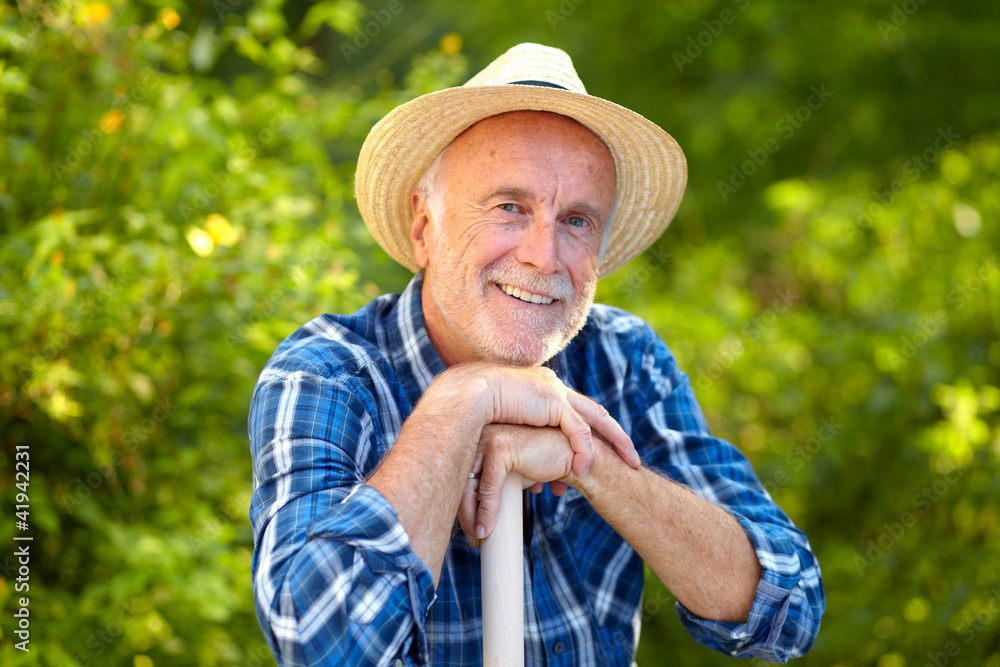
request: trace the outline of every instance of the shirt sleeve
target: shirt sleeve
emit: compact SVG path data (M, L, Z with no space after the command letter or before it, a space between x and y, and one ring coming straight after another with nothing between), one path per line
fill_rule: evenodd
M431 573L414 552L393 508L379 492L364 483L362 471L374 469L378 456L375 428L363 389L350 379L336 380L301 371L290 372L267 369L258 382L250 407L249 427L255 484L249 512L254 533L252 572L256 612L267 642L282 667L328 664L393 665L399 658L407 664L425 664L427 660L423 623L435 592Z
M641 452L647 463L662 470L669 478L687 485L698 495L728 511L747 532L763 570L746 623L713 621L700 618L678 602L675 608L684 627L699 643L735 657L755 657L778 663L801 656L810 648L818 632L826 601L819 566L806 537L766 493L747 458L732 444L711 436L686 374L679 370L665 343L650 329L641 358L636 387L638 402L643 407L633 429L633 440L641 445Z

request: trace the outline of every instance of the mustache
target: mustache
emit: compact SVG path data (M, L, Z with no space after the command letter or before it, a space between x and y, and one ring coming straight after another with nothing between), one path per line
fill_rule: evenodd
M485 282L507 284L537 294L543 294L567 302L571 302L575 295L572 283L568 276L563 275L543 276L520 267L516 267L506 262L488 266L483 272Z

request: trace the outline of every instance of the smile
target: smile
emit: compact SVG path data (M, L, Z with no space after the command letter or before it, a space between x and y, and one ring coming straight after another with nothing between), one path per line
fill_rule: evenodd
M510 296L517 298L524 302L543 305L552 303L554 300L553 298L535 294L519 288L504 284L496 283L497 287Z

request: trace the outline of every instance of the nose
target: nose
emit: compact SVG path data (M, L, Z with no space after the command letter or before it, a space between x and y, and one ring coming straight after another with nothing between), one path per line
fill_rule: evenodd
M530 265L542 274L550 274L558 272L560 268L560 264L558 252L557 223L551 218L535 218L528 224L517 248L516 257L520 263Z

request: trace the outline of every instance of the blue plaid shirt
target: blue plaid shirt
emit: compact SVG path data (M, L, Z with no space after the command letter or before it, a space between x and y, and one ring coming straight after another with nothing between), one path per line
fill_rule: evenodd
M433 378L446 369L426 333L421 302L422 275L418 273L403 293L381 296L353 315L322 315L303 326L280 345L260 376L252 398L249 420L255 486L250 511L255 541L252 564L255 605L264 634L280 665L482 665L480 555L456 528L447 551L436 591L431 573L414 552L391 504L365 482L395 441L403 423ZM763 570L747 623L707 621L676 604L683 626L702 644L732 655L782 661L804 654L816 637L825 602L819 567L806 538L766 494L747 459L733 446L711 436L688 381L659 337L638 317L596 303L581 334L548 363L565 383L602 404L632 438L643 461L729 511L747 531ZM632 665L638 640L644 567L636 553L573 488L559 498L547 489L526 503L530 533L524 551L526 665Z

